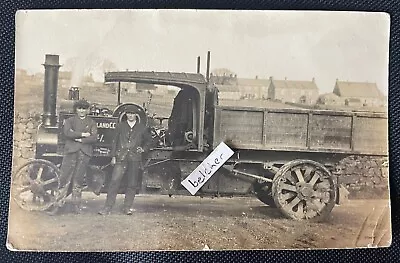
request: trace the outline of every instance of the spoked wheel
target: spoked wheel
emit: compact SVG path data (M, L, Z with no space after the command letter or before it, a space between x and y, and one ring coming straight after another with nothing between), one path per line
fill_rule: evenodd
M39 159L30 161L17 169L12 179L11 194L18 206L25 210L32 211L43 211L55 204L60 196L59 186L60 184L60 170L52 163L46 160Z
M325 219L330 213L335 205L336 195L336 177L330 173L328 169L319 163L309 160L296 160L288 163L281 167L279 171L275 175L272 187L272 194L276 205L284 215L290 218L298 220L304 220L311 219L319 221Z

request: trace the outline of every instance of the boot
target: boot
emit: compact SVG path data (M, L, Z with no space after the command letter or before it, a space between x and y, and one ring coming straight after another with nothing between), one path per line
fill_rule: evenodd
M134 211L134 209L132 208L123 207L122 212L123 214L128 215L132 215Z
M105 207L97 213L100 215L107 215L111 214L111 212L112 208L108 206L105 206Z
M82 211L80 205L78 204L73 204L73 213L77 214L81 214Z
M76 214L80 214L81 212L81 199L82 195L81 191L74 191L72 192L72 196L73 212Z

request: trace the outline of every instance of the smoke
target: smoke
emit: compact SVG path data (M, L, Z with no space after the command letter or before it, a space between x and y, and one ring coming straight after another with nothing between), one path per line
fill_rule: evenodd
M70 86L75 86L80 87L82 83L83 78L85 74L85 65L84 61L78 61L82 59L78 58L75 58L76 60L76 62L72 69L71 81Z
M83 83L84 77L91 75L98 81L102 78L105 71L113 70L117 69L116 68L115 64L109 60L101 57L102 49L106 46L108 41L113 38L114 29L117 28L120 23L123 22L124 16L115 18L114 23L108 23L102 27L97 31L98 34L92 39L88 39L82 43L81 48L77 53L77 56L68 60L69 62L69 69L72 73L70 86L76 86L81 87Z

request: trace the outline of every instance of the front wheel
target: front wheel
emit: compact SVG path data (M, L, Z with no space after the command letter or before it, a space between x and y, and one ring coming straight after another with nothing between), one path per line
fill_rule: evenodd
M60 171L57 166L46 160L39 159L35 160L32 160L26 163L17 169L12 179L11 192L12 197L19 207L25 210L32 211L44 211L56 203L60 196Z
M285 216L297 220L308 220L312 219L318 221L326 219L334 207L336 199L336 179L325 166L317 162L309 160L296 160L288 163L281 167L274 177L272 188L272 194L275 204Z

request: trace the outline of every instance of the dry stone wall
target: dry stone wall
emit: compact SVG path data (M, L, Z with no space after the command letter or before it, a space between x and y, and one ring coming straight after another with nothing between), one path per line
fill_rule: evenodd
M382 158L363 156L350 156L340 161L337 167L338 183L344 185L350 193L349 198L388 198L388 158Z
M35 146L37 133L37 129L40 123L41 115L40 111L34 110L27 111L23 111L15 112L14 117L13 158L13 169L22 165L28 161L29 159L34 158L35 150Z

